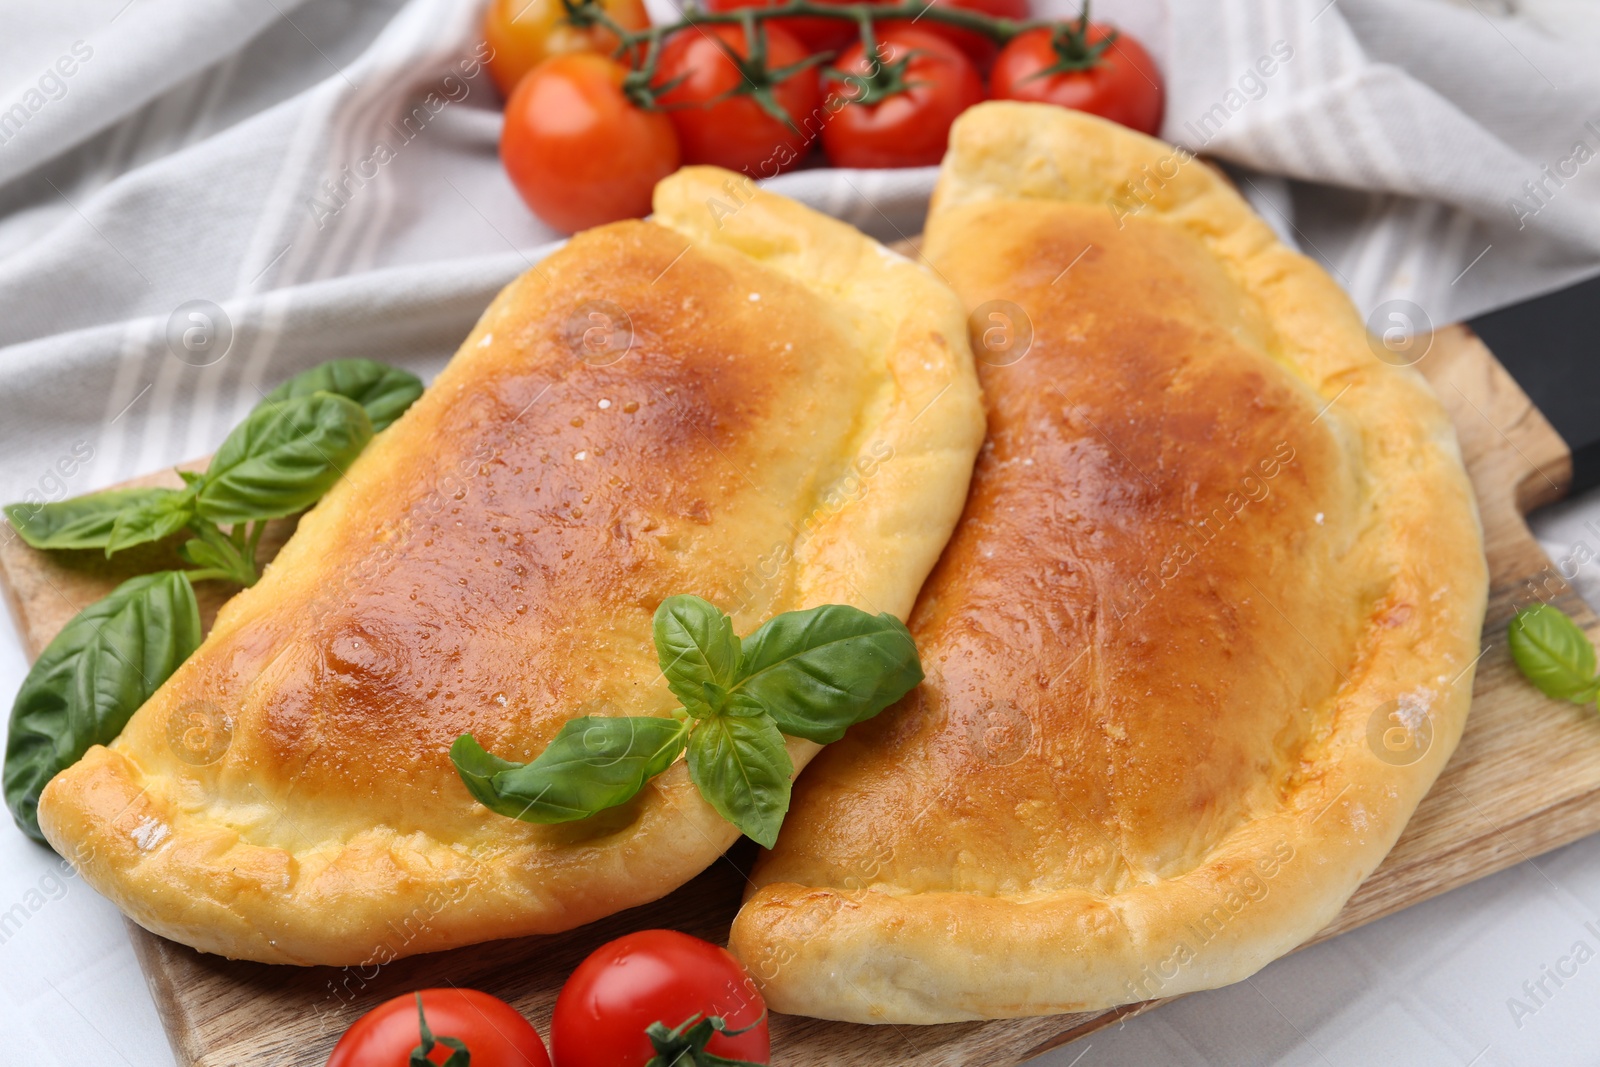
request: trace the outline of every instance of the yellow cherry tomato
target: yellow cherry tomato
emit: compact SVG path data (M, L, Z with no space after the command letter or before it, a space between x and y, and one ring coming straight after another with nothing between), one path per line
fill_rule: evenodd
M615 34L601 27L578 28L569 20L562 0L492 0L486 14L484 34L492 53L488 61L490 74L503 96L509 97L519 80L546 59L552 56L577 52L596 52L609 56L619 44ZM602 9L615 22L629 30L643 29L650 23L642 0L600 0Z

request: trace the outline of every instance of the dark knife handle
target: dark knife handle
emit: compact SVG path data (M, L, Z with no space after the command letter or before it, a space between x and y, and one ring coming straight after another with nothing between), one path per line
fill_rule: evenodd
M1567 288L1483 315L1468 323L1569 446L1572 457L1571 495L1600 484L1600 275Z

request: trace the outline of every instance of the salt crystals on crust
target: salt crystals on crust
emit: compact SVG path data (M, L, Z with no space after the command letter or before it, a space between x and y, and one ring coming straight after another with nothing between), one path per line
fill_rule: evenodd
M170 827L153 816L148 816L143 820L131 831L130 836L142 851L151 851L170 835Z
M1425 687L1419 687L1409 693L1400 695L1397 699L1397 707L1394 713L1400 723L1409 731L1414 731L1430 718L1432 704L1436 695L1433 690Z

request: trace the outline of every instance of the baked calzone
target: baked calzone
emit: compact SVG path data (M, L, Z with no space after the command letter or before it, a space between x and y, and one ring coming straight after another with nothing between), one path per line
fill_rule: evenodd
M1454 748L1467 715L1487 591L1480 528L1451 425L1420 375L1377 359L1352 303L1318 266L1283 246L1220 176L1182 151L1090 116L1042 105L983 103L957 121L927 223L925 254L967 304L990 423L963 518L911 615L927 681L899 704L828 748L802 777L776 848L759 863L731 939L778 1011L863 1022L932 1023L1097 1009L1236 982L1315 935L1385 855Z
M533 759L567 720L583 714L667 714L674 706L651 641L651 614L666 596L692 592L731 613L741 634L779 611L834 602L904 617L958 517L984 425L961 306L943 282L845 225L713 168L681 170L657 188L653 221L614 223L582 234L504 289L425 396L375 441L300 525L260 583L229 601L203 645L138 712L113 745L95 748L46 787L38 811L44 835L97 887L143 927L201 950L266 962L349 965L495 938L561 930L661 896L709 865L738 835L695 791L680 760L628 803L574 824L532 825L495 814L472 800L447 754L463 732L509 760ZM818 747L789 741L798 768Z

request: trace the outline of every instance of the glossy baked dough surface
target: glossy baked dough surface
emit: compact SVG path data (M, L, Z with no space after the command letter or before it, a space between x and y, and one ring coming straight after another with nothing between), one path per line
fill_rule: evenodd
M1045 106L983 105L960 120L928 225L926 255L969 305L989 421L965 514L910 619L928 679L904 702L827 748L801 779L778 845L758 866L732 945L763 981L774 1010L869 1022L937 1022L1100 1008L1234 982L1317 932L1383 857L1454 746L1467 711L1484 601L1484 565L1475 511L1447 420L1418 377L1378 362L1346 297L1312 264L1281 247L1224 183L1197 161L1170 163L1172 149L1098 120ZM1410 765L1370 740L1391 704L1431 725L1429 751ZM1158 171L1167 156L1172 174L1139 209L1120 181ZM983 332L1010 327L1010 348L985 351Z
M204 950L271 962L351 964L492 938L563 929L660 896L708 865L738 835L693 792L681 761L627 805L567 826L534 826L495 815L470 800L446 754L463 731L508 759L531 760L569 717L585 714L666 714L675 705L656 666L650 616L665 596L694 592L731 611L742 634L776 611L834 601L904 616L957 517L983 426L959 303L931 276L844 225L711 169L688 169L658 187L656 222L624 222L582 234L512 284L492 304L449 366L408 414L377 439L297 531L259 585L229 602L202 648L163 686L110 748L97 748L47 787L40 822L57 849L80 856L86 878L147 928ZM221 758L199 765L176 737L196 716L232 730ZM791 742L799 766L817 747Z

